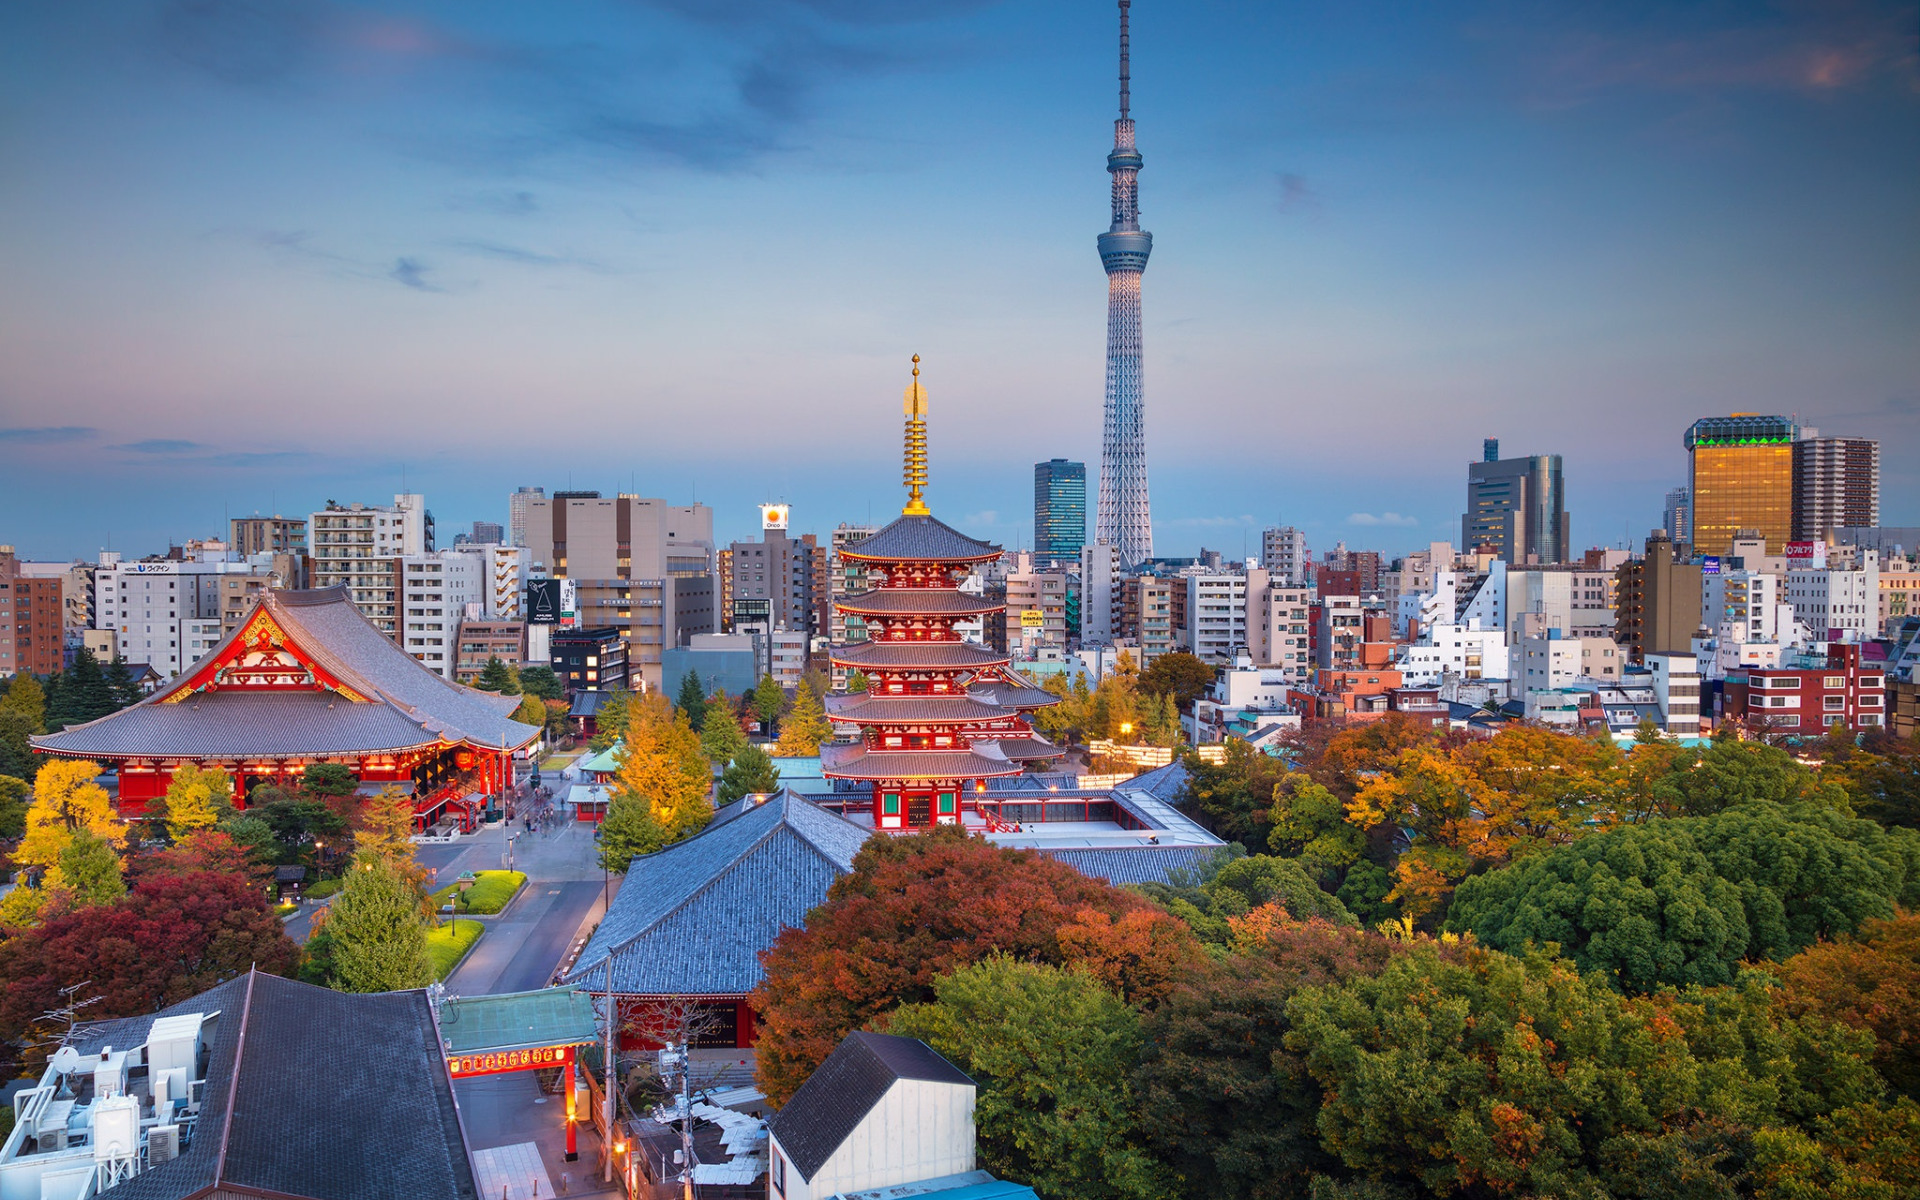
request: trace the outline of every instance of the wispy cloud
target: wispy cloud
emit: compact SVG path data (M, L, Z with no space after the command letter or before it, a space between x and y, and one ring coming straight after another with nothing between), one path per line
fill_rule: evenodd
M1320 196L1303 175L1283 171L1278 177L1278 209L1281 213L1290 215L1317 212L1321 209Z
M1421 522L1415 517L1389 511L1378 514L1359 512L1352 513L1346 518L1346 522L1351 525L1367 527L1396 527L1405 528L1418 526Z
M390 278L406 287L421 291L437 293L445 291L445 289L426 280L426 272L431 269L419 260L404 256L397 259L389 274Z
M160 455L171 456L196 453L210 449L203 444L188 440L164 439L148 439L114 446L113 449L147 455Z
M462 239L445 243L451 248L486 257L530 266L571 267L595 271L604 270L604 265L596 261L570 255L544 253L513 245L478 239Z
M54 427L24 427L0 428L0 442L15 445L48 445L69 443L88 440L98 436L99 431L93 427L70 426Z
M455 197L446 202L450 210L460 212L476 212L512 216L529 216L541 210L535 193L527 190L507 191L496 190Z

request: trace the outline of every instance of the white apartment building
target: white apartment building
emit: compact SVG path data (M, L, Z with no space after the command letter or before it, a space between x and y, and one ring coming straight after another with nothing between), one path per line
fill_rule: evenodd
M1654 691L1663 717L1663 727L1667 733L1681 737L1696 737L1699 732L1701 696L1701 682L1697 659L1691 654L1654 654L1645 655L1645 665L1651 673Z
M1119 606L1123 575L1116 546L1104 541L1091 541L1083 546L1081 560L1082 597L1081 604L1081 644L1089 648L1113 645L1115 634L1115 613Z
M422 494L395 494L393 506L370 506L358 503L344 506L330 502L327 508L310 515L308 529L311 586L318 589L345 585L361 613L391 637L399 637L400 573L398 561L402 556L429 554L433 549L433 525Z
M476 617L485 613L490 589L489 556L450 549L437 554L405 555L398 559L403 600L399 644L418 661L446 679L453 680L458 660L458 628L471 607Z
M1806 627L1814 641L1844 640L1853 643L1876 636L1880 627L1880 571L1877 551L1862 551L1862 566L1853 570L1830 569L1823 566L1787 570L1785 599L1791 604L1796 619Z
M1310 646L1312 592L1310 588L1289 585L1271 576L1264 568L1248 570L1245 613L1246 649L1251 662L1259 668L1272 669L1297 682L1306 681L1313 668Z
M148 663L163 680L178 674L215 646L221 634L226 592L231 588L237 596L258 588L267 579L254 564L243 562L197 561L122 562L117 554L104 552L94 572L94 629L113 632L116 651L130 663Z
M1465 680L1506 680L1509 674L1509 651L1503 630L1482 628L1477 619L1466 623L1441 623L1423 629L1418 643L1403 648L1400 661L1396 663L1407 686L1436 686L1447 673Z
M1544 633L1524 636L1513 646L1511 676L1517 688L1534 689L1554 689L1568 687L1581 678L1603 683L1618 683L1622 679L1626 656L1625 649L1609 638L1578 637L1568 636L1558 629L1550 629Z
M1303 531L1291 526L1263 530L1261 566L1275 582L1287 587L1303 587L1307 580L1307 566L1311 560L1307 540Z
M1487 566L1485 573L1470 585L1461 599L1456 618L1457 624L1470 625L1477 622L1480 629L1505 631L1508 627L1508 578L1507 563L1495 558Z
M1218 664L1232 664L1236 650L1248 644L1247 613L1249 588L1247 575L1226 573L1195 573L1185 579L1187 593L1186 628L1179 633L1190 652L1205 661Z
M1790 642L1794 640L1795 618L1793 606L1784 599L1782 576L1766 572L1735 569L1716 573L1704 573L1702 577L1702 625L1719 635L1724 628L1730 628L1739 635L1736 640L1744 642Z
M774 629L769 636L769 671L776 684L785 689L798 689L805 673L808 659L807 636L803 630Z
M1785 653L1797 643L1790 641L1750 639L1745 621L1729 620L1721 623L1710 638L1694 638L1691 645L1704 677L1710 680L1724 679L1733 671L1779 667ZM1792 621L1789 607L1786 623L1798 630L1797 623Z
M1067 573L1032 569L1032 555L1023 555L1024 561L1006 577L1006 611L993 618L1003 620L1007 648L1017 659L1034 659L1043 647L1064 650L1067 640L1066 606L1068 579Z

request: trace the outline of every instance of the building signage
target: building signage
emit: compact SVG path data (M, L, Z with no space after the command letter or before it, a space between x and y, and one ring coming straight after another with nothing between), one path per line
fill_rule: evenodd
M1825 542L1811 541L1789 541L1786 545L1786 555L1790 569L1823 568L1826 564Z
M1038 609L1024 609L1020 615L1021 626L1023 629L1030 628L1043 628L1045 621L1043 611Z
M559 623L561 606L560 579L534 578L527 581L528 623L539 625L553 625Z
M1721 571L1721 560L1719 556L1703 556L1701 563L1702 575L1719 575Z
M560 625L565 628L572 628L578 625L577 583L571 579L560 579L559 583L560 605Z
M448 1056L449 1073L456 1078L477 1075L562 1066L572 1057L570 1046L548 1046Z
M782 504L769 504L760 506L763 530L784 530L788 529L789 513L789 506Z

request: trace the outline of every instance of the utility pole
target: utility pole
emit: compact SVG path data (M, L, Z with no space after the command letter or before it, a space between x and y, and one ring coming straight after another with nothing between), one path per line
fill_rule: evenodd
M614 1089L615 1075L614 1067L616 1032L618 1024L618 1008L612 987L612 953L608 952L605 961L605 994L607 1005L604 1072L605 1078L603 1103L605 1118L605 1136L603 1148L603 1183L612 1182L615 1140L615 1120L617 1112Z
M681 1135L683 1146L682 1200L695 1200L692 1173L694 1168L693 1123L690 1107L690 1082L691 1072L689 1031L683 1030L680 1057L681 1061L682 1083L680 1107L681 1115Z

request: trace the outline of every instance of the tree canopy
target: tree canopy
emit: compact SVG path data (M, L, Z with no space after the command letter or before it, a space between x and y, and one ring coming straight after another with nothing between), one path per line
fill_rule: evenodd
M690 668L682 678L675 706L686 715L691 726L696 731L703 730L707 709L706 695L697 672Z
M360 858L346 874L343 887L330 906L323 925L331 957L330 986L345 992L386 992L426 986L432 978L427 952L426 927L414 885L390 862L374 855Z
M484 665L474 685L479 690L504 694L519 694L521 690L520 684L513 669L497 656L491 656Z
M754 713L761 722L765 732L771 732L786 706L786 696L779 686L769 674L763 676L753 691L751 701Z
M233 812L233 782L226 772L218 768L201 768L189 763L176 768L155 815L164 822L170 839L179 842L195 831L213 827Z
M26 719L29 733L45 733L46 700L44 690L36 677L28 671L21 671L13 675L4 691L0 693L0 711L17 713Z
M747 744L747 738L726 694L722 689L709 699L707 711L708 718L700 731L701 750L713 766L723 768L734 759Z
M518 679L522 693L544 700L561 700L564 695L564 684L550 666L535 665L521 668L518 673Z
M26 832L14 858L20 864L54 868L76 829L84 828L116 849L125 843L126 829L115 813L107 792L94 781L101 771L98 764L84 760L60 759L45 763L34 782L34 799L26 814Z
M780 735L775 753L783 757L810 757L819 754L821 745L832 739L833 731L825 712L821 697L812 687L803 682L796 691L792 705L781 725Z
M1217 672L1215 668L1189 652L1178 651L1161 655L1139 674L1137 686L1142 693L1154 695L1169 695L1181 709L1189 709L1194 701L1206 693L1214 684Z
M771 793L779 787L779 771L764 748L760 744L743 744L733 760L724 770L719 785L717 800L722 805L732 803L750 794Z
M712 769L684 712L676 712L657 693L633 698L616 776L617 789L601 829L601 859L610 870L623 871L634 856L655 852L704 828L712 820Z

